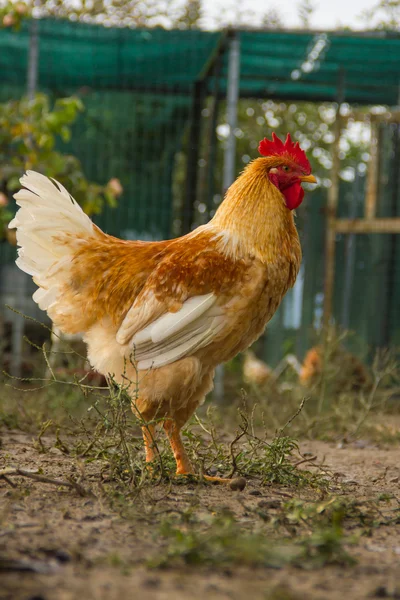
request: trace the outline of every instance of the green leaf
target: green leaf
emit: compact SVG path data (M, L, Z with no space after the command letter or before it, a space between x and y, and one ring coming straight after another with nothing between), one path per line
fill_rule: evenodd
M54 146L54 137L48 134L40 134L37 141L39 148L42 148L46 150L51 150Z
M68 126L63 126L60 131L60 135L61 137L64 142L69 142L71 138L71 132Z
M118 205L118 203L117 198L106 189L104 193L105 198L108 205L112 208L116 208Z
M105 186L87 180L83 172L81 164L77 157L54 150L58 138L66 143L70 141L72 133L70 127L84 107L80 98L74 97L57 99L54 106L46 94L36 94L33 100L25 98L0 104L0 177L7 190L11 192L20 187L19 178L26 168L33 168L59 180L88 212L99 214L106 203L111 206L116 206L117 202L115 197L109 193Z

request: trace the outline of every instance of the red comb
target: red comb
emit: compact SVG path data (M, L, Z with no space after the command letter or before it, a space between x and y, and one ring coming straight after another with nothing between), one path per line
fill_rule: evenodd
M272 132L272 141L265 138L259 143L259 152L264 156L272 156L279 155L286 156L299 165L306 174L311 174L311 166L304 152L300 147L297 141L294 145L288 132L285 144Z

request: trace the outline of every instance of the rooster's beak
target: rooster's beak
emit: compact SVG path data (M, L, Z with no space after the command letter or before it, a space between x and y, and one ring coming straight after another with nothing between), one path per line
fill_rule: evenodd
M310 183L315 184L317 183L317 179L312 175L308 175L300 177L300 181L306 183Z

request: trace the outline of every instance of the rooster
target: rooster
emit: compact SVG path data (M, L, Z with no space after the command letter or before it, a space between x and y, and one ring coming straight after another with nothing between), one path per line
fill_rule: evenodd
M155 458L155 422L162 421L176 461L177 474L191 474L193 469L180 437L180 430L212 389L215 368L251 345L262 333L289 287L293 286L300 266L301 250L293 213L303 200L302 182L316 183L304 151L288 137L284 143L274 133L271 140L263 139L259 146L260 157L251 162L228 190L223 201L210 222L177 239L156 242L126 241L105 234L92 222L62 185L36 172L28 171L21 179L22 188L15 196L19 209L9 227L17 229L17 242L20 247L17 265L31 276L39 288L32 297L64 333L82 333L88 347L88 357L94 369L125 386L132 398L132 409L144 421L143 433L147 462ZM221 478L207 477L211 480L228 481Z

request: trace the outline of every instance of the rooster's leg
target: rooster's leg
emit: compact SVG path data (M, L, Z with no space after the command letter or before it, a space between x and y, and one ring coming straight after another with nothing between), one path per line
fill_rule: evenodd
M142 429L143 436L145 448L146 458L146 462L152 462L156 456L155 445L155 425L150 425L143 426Z
M178 475L193 474L194 472L180 436L180 431L172 420L164 421L164 428L169 440L177 465L177 469L176 474ZM233 480L226 478L203 475L204 479L208 481L222 483L229 483Z
M164 421L164 429L168 437L176 462L177 467L176 474L178 475L193 474L193 470L180 436L180 431L175 422L171 420Z

